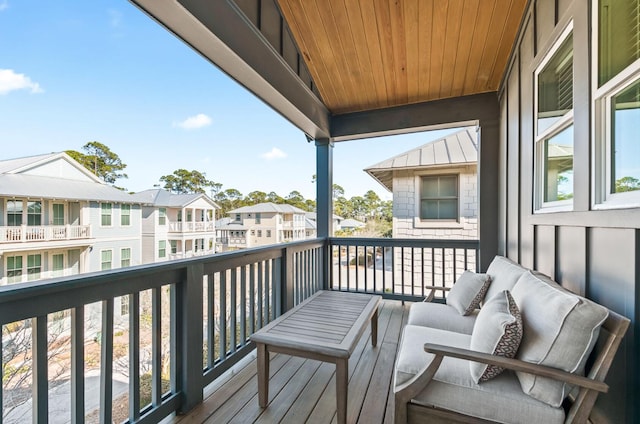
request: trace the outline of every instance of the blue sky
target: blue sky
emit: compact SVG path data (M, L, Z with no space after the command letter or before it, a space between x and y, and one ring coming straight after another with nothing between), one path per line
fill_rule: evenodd
M134 191L152 188L162 176L181 168L203 172L212 180L223 184L224 189L235 188L245 195L254 190L274 191L283 196L296 189L308 198L315 198L315 188L311 181L315 168L315 146L306 142L303 133L125 0L67 1L0 0L0 160L71 149L78 150L87 142L96 140L110 147L127 165L128 180L120 180L117 184ZM334 152L334 182L344 187L347 196L361 195L371 188L388 200L392 196L361 170L365 167L420 145L449 131L439 131L376 140L337 143Z

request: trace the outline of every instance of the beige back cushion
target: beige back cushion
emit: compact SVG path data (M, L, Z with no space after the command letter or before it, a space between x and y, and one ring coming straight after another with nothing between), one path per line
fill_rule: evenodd
M490 300L494 296L504 290L508 290L511 291L522 274L528 270L507 258L500 256L496 256L489 266L486 272L492 280L484 299L484 303Z
M600 327L608 315L607 309L588 300L569 292L547 277L541 274L528 271L519 279L512 292L513 297L521 311L524 329L522 341L516 358L526 361L544 365L575 373L583 373L586 361L597 339ZM559 407L572 388L564 383L551 379L518 372L517 376L525 393L552 406Z

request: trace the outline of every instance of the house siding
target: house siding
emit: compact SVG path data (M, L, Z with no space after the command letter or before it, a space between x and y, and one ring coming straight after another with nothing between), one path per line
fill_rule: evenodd
M640 302L640 213L639 209L590 210L592 170L591 72L590 1L539 0L532 1L525 16L500 95L501 126L499 163L500 175L500 215L505 217L500 233L499 253L551 276L566 288L585 296L631 319L632 323L606 381L610 386L609 393L599 396L593 415L597 417L606 417L608 422L638 422L637 389L640 383L640 377L637 359L640 352L638 345ZM574 101L574 189L573 210L568 212L533 213L534 183L534 72L570 21L573 21Z

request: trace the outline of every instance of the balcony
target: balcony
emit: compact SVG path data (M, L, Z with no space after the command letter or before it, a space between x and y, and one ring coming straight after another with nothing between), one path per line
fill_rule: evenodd
M422 300L425 285L446 286L476 260L478 241L451 241L329 238L258 248L209 256L35 282L0 288L0 322L3 326L3 366L6 371L2 390L4 422L18 422L33 415L38 422L52 415L70 421L92 420L155 423L175 412L188 412L193 422L236 420L240 423L255 420L331 420L335 412L331 366L281 355L273 358L272 407L260 411L256 401L255 363L250 358L255 346L248 340L251 334L320 289L382 294L386 299L380 317L379 349L365 349L366 336L352 358L349 415L360 422L382 422L387 407L393 363L400 327L407 308L396 300ZM235 376L230 380L225 372L233 367Z
M46 226L32 226L23 225L17 226L0 227L0 243L13 243L28 242L51 241L86 239L91 237L91 229L90 225L66 225L56 226L52 225Z
M180 233L193 232L213 232L215 228L214 226L214 222L207 222L201 221L199 222L169 222L169 232L176 232Z

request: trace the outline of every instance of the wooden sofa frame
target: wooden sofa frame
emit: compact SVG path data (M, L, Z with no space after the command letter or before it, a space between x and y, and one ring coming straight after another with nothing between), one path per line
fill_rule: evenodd
M444 357L447 356L500 366L515 371L521 371L566 382L579 388L577 395L569 400L565 423L587 423L598 394L608 392L608 386L604 381L623 338L630 324L630 320L610 310L609 315L601 329L599 340L592 354L594 361L586 377L581 376L550 367L473 351L428 343L424 345L425 351L435 355L434 359L418 374L410 380L395 388L395 423L473 423L477 424L490 422L485 420L440 408L423 406L411 401L417 394L421 392L434 376Z

